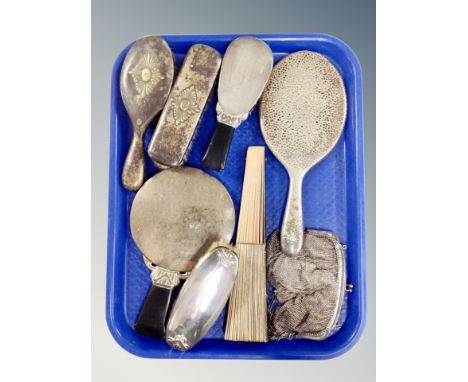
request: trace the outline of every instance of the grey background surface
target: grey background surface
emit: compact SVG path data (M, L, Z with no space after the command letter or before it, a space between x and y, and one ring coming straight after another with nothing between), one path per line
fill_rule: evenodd
M92 0L92 294L92 376L94 382L109 381L141 382L169 379L173 381L273 381L353 381L366 382L375 380L375 15L375 0L338 0L290 1L242 0L232 1L201 0L197 1L117 0ZM145 34L219 34L223 33L327 33L342 39L355 51L362 65L364 85L366 188L368 311L366 327L361 338L354 348L339 358L327 361L281 361L151 360L136 357L121 349L111 336L105 321L105 299L109 133L110 76L114 59L127 44Z

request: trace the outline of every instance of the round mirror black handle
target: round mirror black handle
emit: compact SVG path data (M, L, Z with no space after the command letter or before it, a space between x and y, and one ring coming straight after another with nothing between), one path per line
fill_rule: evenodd
M168 311L172 293L172 289L154 285L152 285L150 289L134 326L135 331L139 334L143 336L159 340L165 337L165 322Z

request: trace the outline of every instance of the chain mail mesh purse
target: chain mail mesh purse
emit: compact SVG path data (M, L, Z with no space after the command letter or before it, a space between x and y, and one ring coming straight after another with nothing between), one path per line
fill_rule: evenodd
M275 291L273 299L270 304L269 315L269 335L271 339L293 338L293 337L317 340L322 340L330 336L340 329L346 317L346 291L351 291L352 286L346 287L345 246L341 245L336 235L330 232L315 230L306 230L304 234L304 242L303 247L299 254L292 256L281 251L280 234L279 230L270 235L267 245L267 271L268 279Z

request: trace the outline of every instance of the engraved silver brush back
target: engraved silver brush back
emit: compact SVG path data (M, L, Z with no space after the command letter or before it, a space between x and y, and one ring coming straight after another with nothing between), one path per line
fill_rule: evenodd
M156 165L161 168L173 167L182 165L188 155L193 138L218 74L222 59L220 54L214 49L206 45L196 44L191 47L186 56L170 94L169 99L164 107L148 148L148 153Z
M127 190L136 191L141 187L144 181L145 169L144 135L149 125L165 104L172 85L174 73L174 59L171 49L165 40L157 36L146 36L136 41L129 50L122 65L120 77L120 90L123 102L128 113L132 124L133 136L122 171L122 184Z

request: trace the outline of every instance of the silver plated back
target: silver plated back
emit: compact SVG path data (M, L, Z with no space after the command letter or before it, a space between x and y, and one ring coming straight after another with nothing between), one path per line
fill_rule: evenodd
M168 97L173 80L174 72L174 59L171 49L165 40L157 36L146 36L136 41L129 50L123 63L120 76L120 90L123 102L131 120L133 131L132 141L122 171L122 183L127 190L136 191L143 185L145 170L144 135L150 123L162 109Z
M303 238L302 199L302 180L307 171L327 155L336 144L343 130L346 116L346 94L343 81L338 71L329 60L320 54L309 51L301 51L287 56L275 66L260 103L260 125L263 136L269 148L287 170L290 178L289 194L282 226L281 239L282 250L290 254L297 254L301 250Z
M173 167L182 165L189 151L194 134L212 90L222 61L221 55L214 49L206 45L196 44L191 47L186 56L170 94L167 102L161 114L148 148L148 153L156 165L161 168Z
M182 351L188 350L194 346L204 337L215 322L226 304L235 281L238 269L238 258L232 247L217 243L199 261L181 290L172 311L167 325L166 340L170 346Z
M237 127L248 117L249 113L255 105L260 97L270 76L273 65L273 59L272 52L268 45L261 40L254 37L243 36L238 38L231 43L225 53L221 67L218 91L218 102L217 107L218 121L233 127Z
M190 272L198 260L212 243L221 240L229 242L233 234L235 223L235 212L232 200L228 192L222 184L215 178L198 169L187 167L177 167L160 172L148 180L138 192L133 202L130 214L130 225L133 238L141 252L151 263L168 270L180 272Z

